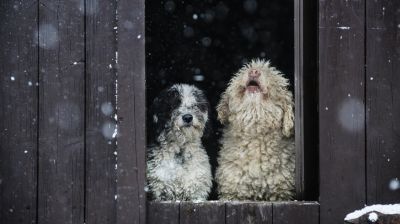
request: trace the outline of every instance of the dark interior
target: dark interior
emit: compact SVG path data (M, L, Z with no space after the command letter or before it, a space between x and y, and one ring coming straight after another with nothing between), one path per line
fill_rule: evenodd
M292 0L270 0L266 1L248 0L229 0L217 1L211 0L197 1L149 0L146 4L146 81L147 107L161 90L175 83L184 83L193 84L205 91L211 106L211 114L210 119L212 132L208 133L204 138L204 145L207 150L214 173L217 164L218 142L222 127L216 119L215 108L219 100L220 94L224 91L231 76L245 63L254 58L264 58L271 61L272 65L281 70L290 81L292 92L294 77L294 17ZM214 189L209 199L218 199Z

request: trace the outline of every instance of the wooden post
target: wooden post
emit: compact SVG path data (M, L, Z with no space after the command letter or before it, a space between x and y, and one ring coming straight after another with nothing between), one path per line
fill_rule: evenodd
M36 223L37 175L37 156L38 98L38 54L37 41L38 1L1 1L0 6L0 90L0 202L0 223Z
M398 203L400 200L400 191L399 187L400 183L400 116L400 73L400 1L367 1L366 16L367 21L366 36L366 75L367 139L367 204L386 203Z
M317 105L317 82L318 78L317 63L317 2L301 0L295 0L295 6L294 10L295 20L294 26L295 32L294 42L295 50L295 56L294 58L295 64L295 126L296 162L296 187L297 199L316 200L318 199L318 140L315 136L318 136L318 123L316 117L318 116Z
M145 49L145 33L144 29L145 17L144 0L119 0L117 9L118 31L118 39L117 43L118 59L117 67L118 71L117 77L118 83L118 100L117 105L119 122L119 134L117 138L118 144L118 156L117 191L118 196L117 205L117 224L140 223L145 223L146 219L146 200L145 183L146 161L145 154L146 150L145 125Z
M44 0L39 3L39 44L39 134L38 215L38 223L68 223L72 224L84 222L84 181L85 103L85 53L84 49L85 43L84 9L80 10L79 5L73 1L58 1Z
M86 224L115 224L117 219L117 202L118 198L117 191L117 158L124 155L118 152L114 135L117 122L114 117L117 112L116 105L116 77L117 65L116 67L117 28L116 13L117 1L108 1L86 0L86 48L86 118L86 173L85 178L86 184Z
M364 21L365 1L351 1L319 0L319 11L319 123L319 131L320 195L321 213L320 218L322 224L342 223L345 214L365 204L365 139L365 82Z

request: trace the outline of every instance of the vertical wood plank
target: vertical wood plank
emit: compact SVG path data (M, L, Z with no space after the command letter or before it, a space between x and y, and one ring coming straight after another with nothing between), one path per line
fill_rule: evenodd
M202 202L198 203L190 202L181 202L180 207L180 224L201 224L205 223L212 224L216 224L225 223L225 206L224 202L217 201L213 202Z
M145 136L145 57L144 25L145 21L144 15L145 11L144 0L119 0L117 8L118 24L118 40L117 44L118 58L118 62L117 66L118 70L118 100L117 104L118 108L118 115L120 120L118 142L118 169L117 178L118 182L117 191L118 196L117 209L117 223L121 224L126 223L145 223L146 217L146 194L144 190L145 184L146 161L145 156L146 147Z
M319 11L319 115L319 128L320 150L319 154L320 172L320 197L321 211L320 215L321 223L327 224L343 222L345 214L365 205L365 108L364 104L365 100L364 37L364 19L365 1L319 0Z
M179 224L179 215L180 203L178 202L154 202L154 201L148 203L147 212L147 219L146 223L151 224L161 224L159 223L168 224Z
M318 139L314 137L318 134L318 124L316 118L318 115L317 107L318 101L317 96L317 45L315 44L317 41L317 6L316 2L300 0L295 0L294 10L295 20L294 26L295 32L294 44L295 48L295 116L296 166L296 187L297 199L317 200L318 196L318 147L317 149Z
M226 224L250 224L255 223L272 224L272 203L258 202L226 202Z
M400 1L394 1L384 0L382 1L367 1L367 43L366 49L367 57L366 75L367 117L367 198L368 204L381 203L396 203L400 201L400 189L398 189L400 178L400 120L399 116L400 112L400 16Z
M39 140L38 211L38 223L68 223L75 224L84 222L84 134L85 118L84 114L85 108L84 45L84 9L79 1L57 1L45 0L40 2L39 15L39 89Z
M38 52L35 43L38 35L34 32L37 28L37 1L0 1L0 75L0 100L1 104L0 113L0 223L36 223L36 205L37 133L37 96Z
M116 127L116 122L114 118L116 111L115 83L116 77L116 63L115 59L116 45L116 13L116 1L108 1L86 0L86 97L86 194L86 224L115 224L117 219L116 214L116 202L117 198L116 185L116 159L118 155L116 149L116 143L113 135Z
M273 223L276 224L319 224L319 204L312 202L291 202L287 203L283 202L273 203Z

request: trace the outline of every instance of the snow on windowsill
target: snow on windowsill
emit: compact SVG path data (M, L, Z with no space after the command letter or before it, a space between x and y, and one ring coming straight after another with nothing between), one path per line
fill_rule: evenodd
M399 214L400 214L400 204L392 204L386 205L376 204L378 205L373 205L362 208L364 209L358 210L357 210L347 215L344 220L346 221L356 219L368 213L373 212L377 212L388 215Z

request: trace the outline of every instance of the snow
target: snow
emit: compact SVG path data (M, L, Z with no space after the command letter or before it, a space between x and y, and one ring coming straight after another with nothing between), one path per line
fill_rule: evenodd
M198 15L197 14L193 14L193 19L196 20L198 19Z
M28 81L28 85L31 86L34 84L30 81Z
M374 78L375 77L370 77L371 82Z
M141 35L139 34L137 37L137 39L141 39Z
M373 212L369 214L368 220L372 222L376 222L378 220L378 216L377 213Z
M347 99L343 101L338 113L338 119L342 127L348 131L353 132L359 131L363 129L364 127L364 105L362 101L358 99L354 98L347 98Z
M105 122L102 127L102 132L103 136L107 139L111 139L115 138L116 132L116 124L112 122Z
M16 77L12 76L10 77L11 81L15 81L15 78Z
M53 24L41 24L38 31L35 32L33 36L35 42L39 41L39 46L44 49L51 49L57 46L59 39L58 31ZM39 35L39 39L38 37Z
M203 46L205 47L209 47L211 45L212 41L213 40L209 37L203 37L201 41Z
M371 212L378 212L384 214L391 215L396 214L400 214L400 204L392 204L386 205L376 204L378 205L374 205L368 206L360 210L357 210L349 214L347 214L344 220L347 220L345 221L356 219L362 216Z
M175 9L175 3L172 1L168 1L164 4L164 8L167 12L172 13Z
M123 24L124 28L128 29L129 30L133 29L134 25L132 22L127 20L127 22L126 20Z
M194 35L194 31L192 27L188 26L185 26L183 31L183 35L187 38L192 37Z
M111 102L104 102L103 104L102 102L101 109L102 113L107 116L111 115L113 113L114 109Z
M391 180L389 184L389 189L393 191L400 189L400 182L398 178L395 178Z
M27 154L29 152L26 150L24 150L24 153Z
M328 111L330 109L327 107L325 107L325 110Z
M349 30L350 28L351 27L341 26L336 28L339 28L337 29L345 30Z
M205 77L202 75L197 75L193 76L193 78L194 80L199 82L204 81Z
M258 5L256 0L247 0L243 2L243 6L245 11L250 14L254 13L257 9Z

